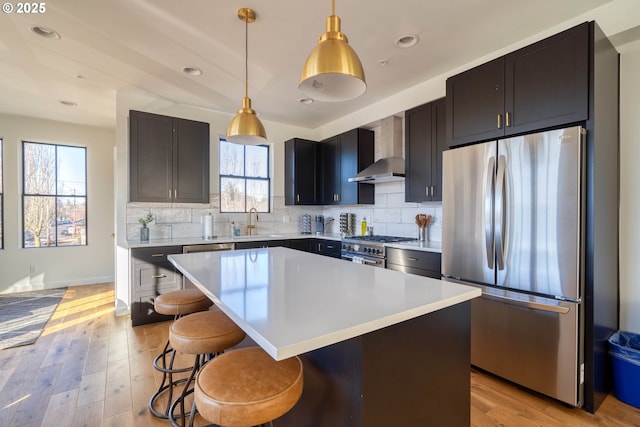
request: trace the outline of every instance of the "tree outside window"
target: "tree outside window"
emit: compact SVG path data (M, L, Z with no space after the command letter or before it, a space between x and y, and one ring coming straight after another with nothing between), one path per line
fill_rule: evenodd
M41 143L23 142L23 248L87 245L86 148Z
M220 212L246 212L254 207L259 212L269 212L270 206L269 147L261 145L257 146L234 144L224 140L220 140L219 168L220 172Z

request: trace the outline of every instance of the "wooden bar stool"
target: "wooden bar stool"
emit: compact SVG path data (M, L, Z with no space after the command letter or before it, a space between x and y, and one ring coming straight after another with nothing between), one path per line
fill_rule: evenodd
M173 389L175 385L187 381L184 378L174 382L173 375L178 373L191 371L192 366L182 368L174 369L175 350L170 347L169 338L167 341L162 352L155 357L153 364L155 369L163 373L161 384L158 389L151 397L148 406L151 413L155 416L167 420L170 406L173 400ZM212 301L197 289L183 289L162 294L155 298L154 303L154 309L158 314L170 315L174 315L174 321L182 316L193 313L207 310L213 305ZM159 411L155 408L157 399L167 391L167 403L162 412Z
M193 367L180 395L171 405L168 416L173 426L184 426L186 417L185 410L185 398L195 390L189 386L195 379L200 367L210 360L243 341L246 335L234 322L221 311L217 310L195 313L180 318L171 325L169 339L172 347L178 352L195 355ZM196 411L195 401L191 407L190 418L190 425L192 425ZM175 414L175 410L180 405L180 414ZM181 420L182 425L177 423L178 416Z
M294 357L280 361L276 361L259 347L247 347L230 351L212 360L202 368L196 380L195 389L195 403L201 416L211 423L226 427L248 427L267 424L287 413L297 402L302 394L303 384L303 368L299 357Z

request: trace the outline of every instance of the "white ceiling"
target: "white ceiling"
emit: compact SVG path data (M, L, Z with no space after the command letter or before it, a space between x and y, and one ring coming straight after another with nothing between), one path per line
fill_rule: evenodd
M324 30L325 21L331 10L331 0L183 0L47 0L44 14L2 13L0 24L0 112L108 127L115 127L115 93L121 89L142 89L174 102L232 113L240 106L244 90L244 25L235 14L239 7L250 7L256 10L258 18L249 28L249 95L262 119L310 128L314 128L388 97L393 94L552 27L609 1L601 0L336 0L336 14L342 19L342 29L363 62L369 88L363 96L349 102L300 104L301 94L297 87L302 65ZM417 46L403 50L394 46L395 39L405 34L417 34L421 40ZM62 35L59 40L42 38L30 30L35 25L49 27ZM204 74L198 77L186 75L181 70L186 66L200 67ZM63 100L75 102L78 106L68 107L59 103ZM379 65L379 60L389 60L386 66Z

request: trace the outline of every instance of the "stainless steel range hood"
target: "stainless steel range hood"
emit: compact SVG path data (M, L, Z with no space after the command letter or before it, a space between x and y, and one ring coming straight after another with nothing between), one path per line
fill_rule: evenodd
M348 182L379 183L401 181L405 179L405 163L402 157L402 119L398 117L393 116L383 119L381 122L379 139L381 158L360 172L354 177L348 178Z

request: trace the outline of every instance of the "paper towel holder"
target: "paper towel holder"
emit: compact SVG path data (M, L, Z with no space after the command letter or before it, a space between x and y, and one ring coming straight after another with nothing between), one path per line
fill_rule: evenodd
M207 213L207 214L201 216L201 222L203 225L203 239L206 240L210 240L215 238L218 237L214 235L213 228L213 217L211 213Z

